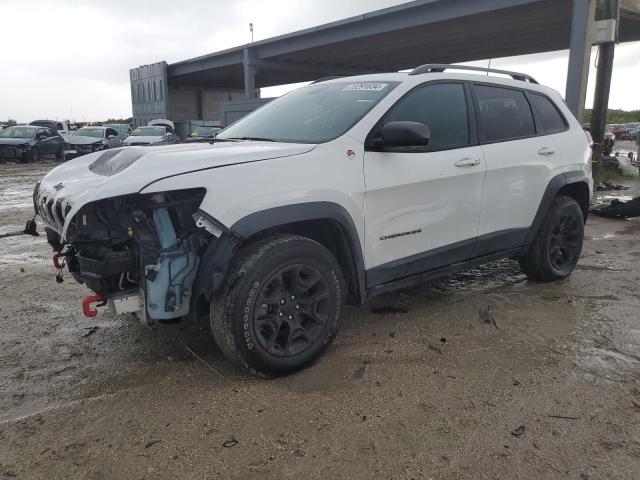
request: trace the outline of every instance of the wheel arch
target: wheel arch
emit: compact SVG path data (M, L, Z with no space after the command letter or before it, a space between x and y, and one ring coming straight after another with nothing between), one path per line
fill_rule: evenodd
M365 271L363 254L358 233L352 218L345 208L338 204L330 202L312 202L308 203L280 206L253 213L237 221L230 229L241 238L240 246L257 238L276 233L286 233L304 236L321 244L333 254L341 267L347 284L347 301L351 304L360 304L365 297Z
M588 184L584 181L578 181L576 182L568 183L561 187L556 195L565 195L572 198L578 202L582 210L585 222L586 222L589 213L590 193Z
M585 223L589 211L590 191L587 177L583 171L571 171L558 174L551 178L542 197L539 207L533 222L529 230L522 250L520 256L526 253L533 241L554 198L559 195L566 195L576 200L579 204L583 212Z

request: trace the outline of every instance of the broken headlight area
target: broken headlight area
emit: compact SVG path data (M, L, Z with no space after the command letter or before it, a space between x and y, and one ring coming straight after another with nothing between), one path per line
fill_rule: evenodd
M135 312L149 322L174 320L189 315L191 306L192 291L202 255L214 236L204 227L196 225L198 208L205 194L205 189L190 189L145 195L136 194L102 200L84 206L72 219L67 231L66 265L76 281L84 284L110 303L117 313ZM59 237L51 230L47 230L48 241L57 251L61 245Z

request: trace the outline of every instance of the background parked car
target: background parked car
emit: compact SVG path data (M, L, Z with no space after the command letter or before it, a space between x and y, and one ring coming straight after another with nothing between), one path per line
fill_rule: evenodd
M624 124L610 124L605 127L608 129L616 136L616 139L623 139L623 134L625 133L626 127Z
M222 127L216 126L194 126L194 127L188 138L184 139L186 143L193 143L206 142L210 141L215 138L217 133L222 130Z
M50 128L33 126L13 126L0 131L0 161L40 162L43 156L53 156L57 159L62 160L63 158L64 142L61 136Z
M624 139L629 140L635 140L637 137L640 130L640 123L634 122L632 123L628 123L625 125L626 129Z
M119 137L121 141L131 134L131 129L130 125L126 124L108 123L104 125L104 126L112 128L117 131Z
M173 122L166 120L154 120L147 126L135 128L130 136L123 141L123 146L140 146L163 145L177 143L177 137L174 132L173 127Z
M69 123L65 121L41 120L35 120L30 123L30 125L35 126L39 126L49 128L56 132L66 141L68 137L72 132Z
M79 156L101 150L120 147L122 144L122 139L114 128L102 126L94 126L90 127L84 127L78 130L68 138L65 148L65 158Z

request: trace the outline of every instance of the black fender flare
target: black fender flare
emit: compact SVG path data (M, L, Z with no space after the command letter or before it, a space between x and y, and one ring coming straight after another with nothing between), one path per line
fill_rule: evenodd
M536 235L541 226L545 216L553 200L563 187L572 184L584 183L588 187L588 182L584 172L579 170L567 172L557 174L549 181L532 224L526 236L521 255L525 253L533 242Z
M211 242L203 255L201 264L196 281L196 292L204 295L208 298L221 287L230 264L239 245L245 240L260 232L289 224L312 220L333 220L341 227L351 258L357 283L356 288L362 299L366 288L364 258L357 229L351 216L343 206L332 202L307 202L303 203L279 206L252 213L236 221L232 226L225 230L221 237Z

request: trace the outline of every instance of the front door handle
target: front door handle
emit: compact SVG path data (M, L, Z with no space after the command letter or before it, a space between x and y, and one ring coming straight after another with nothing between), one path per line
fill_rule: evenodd
M551 156L555 154L556 153L553 149L548 147L544 147L538 151L538 154L542 156Z
M469 158L464 158L456 162L454 166L459 167L463 168L466 167L471 167L476 166L480 164L480 159L478 158L473 158L467 157Z

